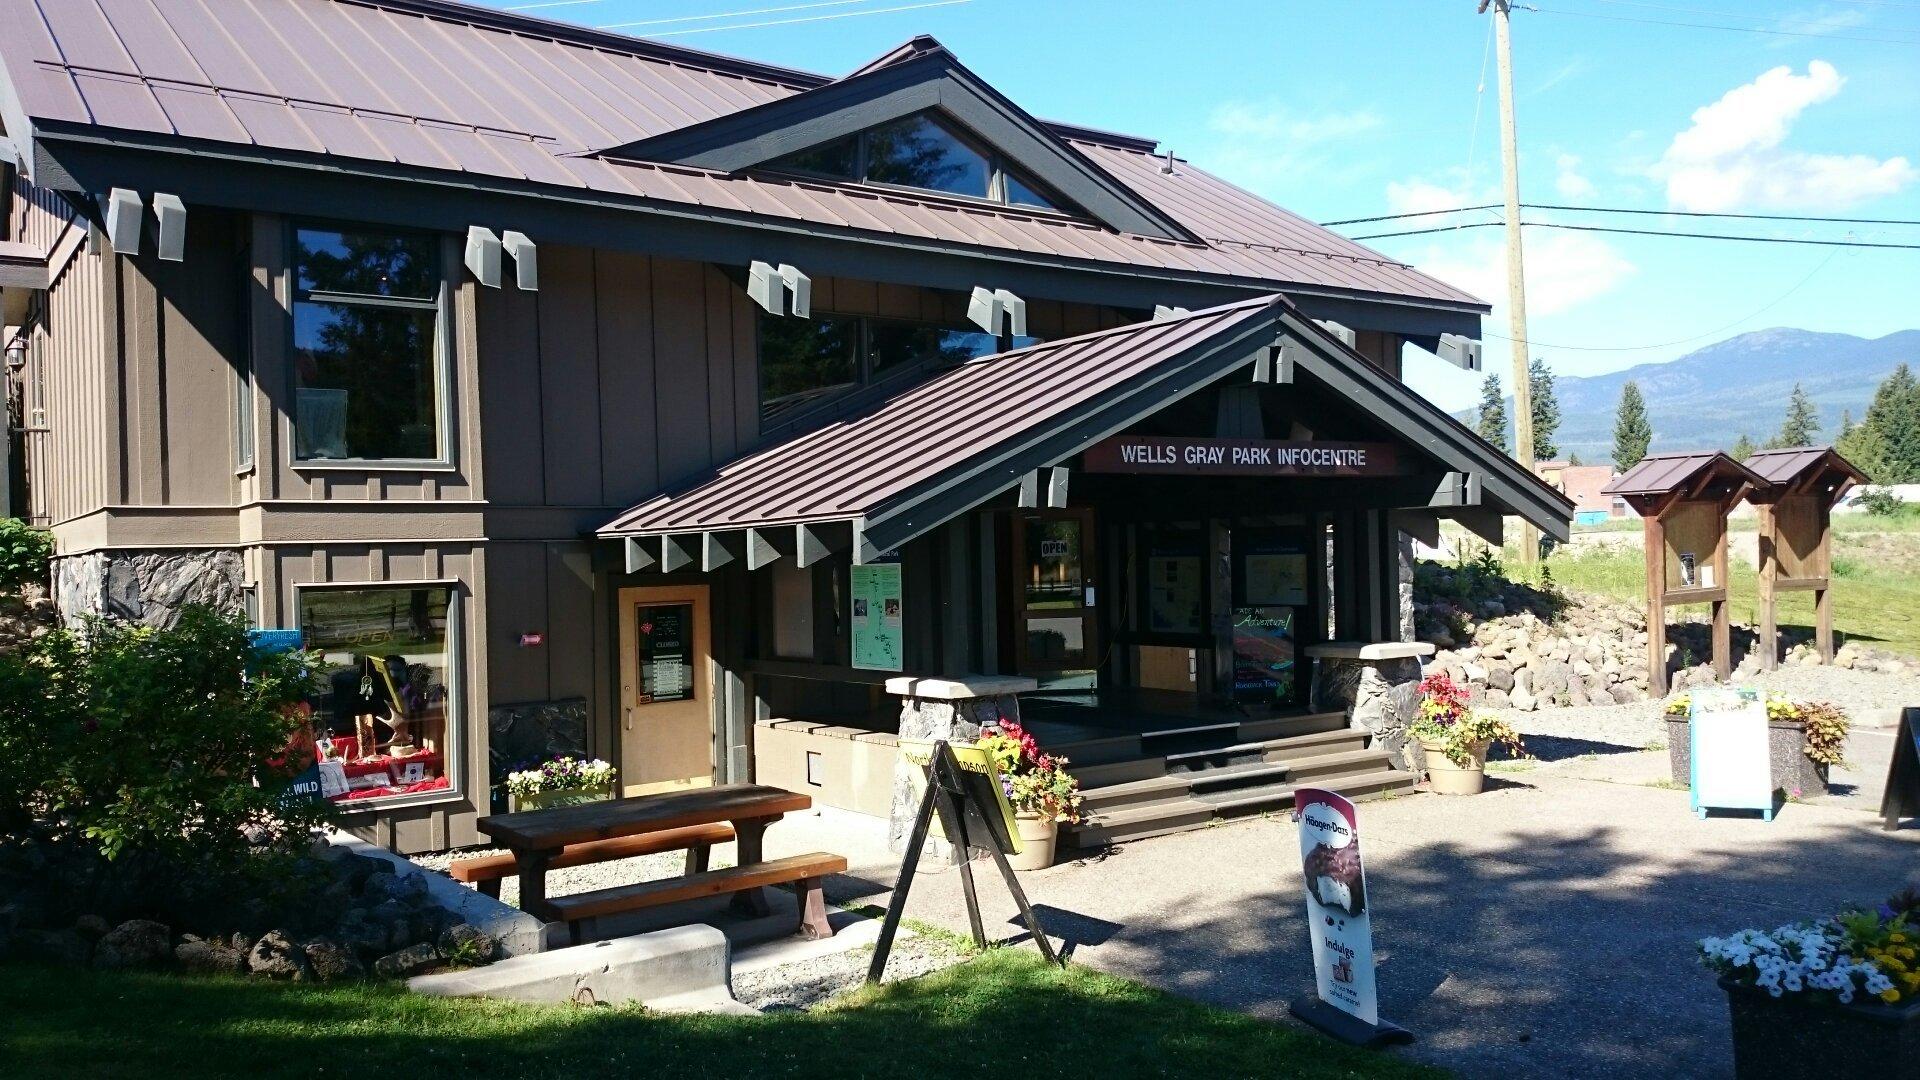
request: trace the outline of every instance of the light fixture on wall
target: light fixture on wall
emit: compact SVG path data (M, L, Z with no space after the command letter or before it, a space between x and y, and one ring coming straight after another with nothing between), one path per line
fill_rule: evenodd
M27 344L24 334L18 334L9 339L5 347L5 357L7 368L11 371L17 371L25 366L27 359Z

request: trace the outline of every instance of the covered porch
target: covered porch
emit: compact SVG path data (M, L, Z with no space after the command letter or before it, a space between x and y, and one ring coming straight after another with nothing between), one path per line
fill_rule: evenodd
M683 490L645 501L599 530L619 551L614 585L647 624L653 590L711 589L703 631L711 640L708 741L715 779L790 785L846 809L886 813L903 702L889 680L1003 676L1032 680L1016 710L1046 745L1068 755L1090 788L1222 767L1275 765L1274 753L1324 749L1355 775L1388 772L1367 736L1312 696L1312 651L1331 642L1382 643L1401 639L1402 534L1429 534L1446 515L1497 539L1503 514L1520 514L1563 536L1572 510L1563 499L1276 296L973 360L887 401L874 410L752 455ZM675 677L622 631L622 733L629 745L643 745ZM1293 775L1255 769L1248 782Z

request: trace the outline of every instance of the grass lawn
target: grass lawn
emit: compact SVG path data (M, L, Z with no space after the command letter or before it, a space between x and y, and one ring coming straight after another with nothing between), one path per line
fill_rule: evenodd
M921 979L861 992L830 1008L757 1017L669 1016L632 1008L580 1008L418 997L390 985L294 985L232 979L0 966L0 1074L11 1077L283 1077L399 1075L517 1077L879 1077L1021 1076L1383 1078L1444 1077L1439 1070L1333 1043L1316 1035L1202 1005L1079 967L1052 968L1030 953L1007 948Z
M1859 534L1836 530L1833 586L1834 622L1837 635L1907 656L1920 656L1920 545L1909 535ZM1645 586L1643 556L1638 545L1625 549L1559 548L1545 563L1556 583L1577 591L1600 593L1638 605L1643 602ZM1735 623L1758 625L1758 571L1735 560L1731 573L1731 617ZM1815 618L1811 593L1783 593L1778 608L1782 629L1798 629L1810 637ZM1508 550L1503 561L1509 574L1523 575L1515 550ZM1707 607L1677 609L1680 614L1698 610L1704 619Z

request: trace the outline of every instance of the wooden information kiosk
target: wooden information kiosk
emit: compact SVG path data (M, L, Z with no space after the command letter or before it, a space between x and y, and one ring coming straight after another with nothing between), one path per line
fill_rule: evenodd
M1712 611L1712 658L1717 677L1723 681L1731 676L1730 614L1727 607L1728 591L1727 517L1731 509L1751 491L1768 486L1760 476L1722 452L1651 455L1605 487L1602 493L1621 496L1643 519L1645 538L1649 686L1653 696L1664 697L1670 686L1666 654L1666 609L1685 604L1710 604Z
M1829 585L1832 567L1831 509L1854 484L1866 481L1864 474L1830 447L1806 447L1765 451L1752 455L1746 464L1767 483L1747 496L1759 515L1759 636L1764 668L1772 671L1780 660L1776 606L1779 592L1809 591L1814 594L1816 647L1825 664L1835 658Z

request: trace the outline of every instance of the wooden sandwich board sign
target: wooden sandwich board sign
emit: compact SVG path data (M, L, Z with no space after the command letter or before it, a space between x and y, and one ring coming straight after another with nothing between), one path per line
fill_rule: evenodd
M973 744L952 745L945 741L900 740L902 758L925 769L926 783L866 979L870 983L880 982L936 811L945 836L959 852L958 868L975 946L986 948L987 941L971 867L971 853L983 848L996 864L1038 949L1049 962L1059 961L1005 855L1019 852L1017 827L997 768L987 751Z
M1711 809L1741 809L1760 810L1764 820L1772 821L1776 803L1770 756L1768 719L1765 704L1757 691L1750 689L1697 688L1691 696L1689 729L1691 805L1698 817L1705 818Z
M1318 994L1294 999L1289 1006L1292 1015L1337 1039L1355 1045L1378 1046L1415 1041L1411 1032L1379 1018L1370 920L1371 906L1362 865L1357 812L1350 800L1332 791L1304 787L1295 792L1295 818L1298 824L1306 907Z
M1901 818L1920 818L1920 708L1908 708L1903 711L1900 723L1895 733L1895 741L1884 791L1881 812L1886 830L1898 829Z

